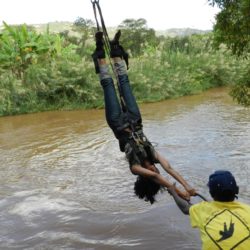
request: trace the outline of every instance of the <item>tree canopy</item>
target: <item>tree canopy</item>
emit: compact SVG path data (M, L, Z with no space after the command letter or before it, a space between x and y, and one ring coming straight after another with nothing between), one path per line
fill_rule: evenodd
M155 30L147 27L147 22L145 19L141 18L139 19L127 19L122 22L119 26L120 29L122 29L122 35L121 39L122 39L121 43L123 44L126 49L130 50L133 55L140 55L143 53L144 49L147 45L154 46L158 45L159 41L159 40L155 33Z
M218 45L222 43L227 45L227 47L231 49L234 54L247 56L247 53L250 52L250 0L208 0L212 6L217 5L221 10L216 17L216 23L214 27L215 35L215 40Z
M250 65L249 61L250 49L250 0L207 0L212 6L217 5L221 10L216 17L216 22L214 28L214 37L215 45L220 46L218 45L224 44L231 50L234 55L240 56L246 59L246 64ZM250 67L247 68L249 69L242 73L242 77L238 83L234 87L231 92L231 95L240 103L246 106L250 106Z

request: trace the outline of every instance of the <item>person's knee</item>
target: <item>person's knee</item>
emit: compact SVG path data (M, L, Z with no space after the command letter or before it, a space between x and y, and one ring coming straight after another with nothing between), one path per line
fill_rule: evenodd
M102 78L100 82L101 84L104 88L114 83L113 82L113 81L111 77L107 75L105 76L107 77Z

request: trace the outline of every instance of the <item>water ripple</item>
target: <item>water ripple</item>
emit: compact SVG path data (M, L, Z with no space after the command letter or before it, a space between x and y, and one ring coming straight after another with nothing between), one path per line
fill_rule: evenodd
M165 249L166 244L172 249L200 249L199 235L190 230L189 221L179 213L166 191L157 196L158 202L152 206L136 198L133 191L133 185L136 177L131 174L123 153L119 152L118 143L104 120L103 110L98 111L52 112L22 116L1 118L0 129L0 181L1 185L0 198L0 249L99 249L103 250L126 249L151 249L156 248ZM149 139L155 143L157 150L167 157L173 167L204 195L210 197L206 185L209 173L220 168L231 170L235 175L240 187L240 200L250 203L250 115L249 110L230 102L226 94L218 90L207 94L159 103L142 105L141 107L144 120L144 129ZM162 174L171 180L162 169Z

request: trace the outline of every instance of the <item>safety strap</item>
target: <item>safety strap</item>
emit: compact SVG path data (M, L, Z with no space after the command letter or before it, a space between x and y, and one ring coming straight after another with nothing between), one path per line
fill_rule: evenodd
M135 127L130 128L132 129L131 138L133 138L133 139L136 143L137 145L141 144L144 145L144 143L148 141L148 140L145 135L141 132L141 133L138 131L137 130Z
M97 31L101 31L102 29L104 36L104 43L105 49L109 52L110 52L110 48L108 32L107 31L104 20L102 13L101 8L99 4L99 0L91 0L93 8L95 19L96 21ZM98 12L101 23L101 26L100 26L97 15L97 10ZM110 60L110 57L109 58Z
M207 201L207 199L202 195L198 193L197 192L195 196L199 196L202 200Z
M121 106L123 111L124 112L128 111L127 110L125 102L121 93L121 91L119 79L117 74L111 61L110 54L111 49L110 46L110 41L106 27L104 20L99 2L99 0L91 0L92 6L93 4L93 9L96 22L97 30L100 31L102 29L104 36L104 44L105 48L108 53L108 56L111 67L114 74L116 78L117 86L119 94ZM100 26L97 15L97 11L98 11L99 17L101 24L101 26Z
M97 27L97 30L100 31L100 27L97 17L96 8L96 4L100 2L99 1L93 0L91 0L93 8L95 18Z

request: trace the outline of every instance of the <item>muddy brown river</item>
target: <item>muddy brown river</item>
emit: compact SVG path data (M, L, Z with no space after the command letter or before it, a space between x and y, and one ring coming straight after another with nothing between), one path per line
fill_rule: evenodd
M49 112L0 118L0 249L51 250L63 249L102 250L151 250L155 249L164 250L197 250L201 248L199 233L196 229L192 229L189 224L189 218L180 212L166 191L157 195L157 202L152 205L136 198L133 192L133 184L136 177L131 174L123 153L119 151L117 142L107 125L104 116L104 110L87 110L89 111ZM202 94L158 103L140 105L143 117L145 133L159 151L167 157L173 167L177 170L202 194L209 198L208 190L206 186L208 175L216 169L227 169L233 172L240 187L239 201L250 202L250 110L234 103L227 94L226 88L212 90ZM192 202L198 202L199 198L194 198ZM161 171L167 179L167 174Z

